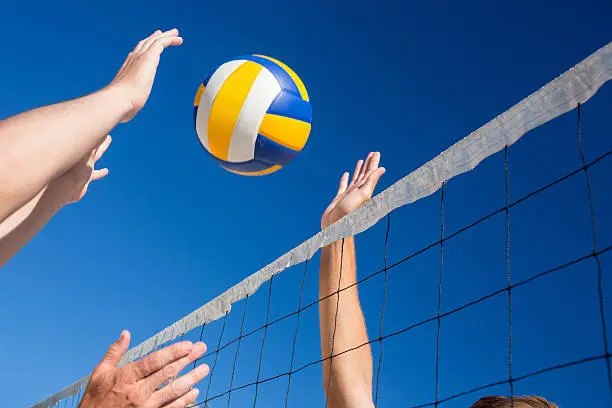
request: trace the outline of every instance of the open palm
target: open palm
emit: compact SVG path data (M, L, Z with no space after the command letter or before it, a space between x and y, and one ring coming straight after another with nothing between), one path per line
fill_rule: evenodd
M325 211L322 217L321 224L322 228L325 228L346 215L358 208L370 199L379 180L386 170L382 167L379 167L380 159L380 153L376 152L370 152L365 161L358 160L351 180L349 184L349 173L345 172L341 178L337 194Z

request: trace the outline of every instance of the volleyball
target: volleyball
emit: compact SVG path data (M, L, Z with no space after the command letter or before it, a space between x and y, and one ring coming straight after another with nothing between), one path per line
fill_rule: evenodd
M257 176L273 173L291 162L305 146L311 130L312 110L307 91L302 81L294 71L285 64L273 58L261 55L248 55L225 62L209 73L199 87L194 102L194 119L197 136L204 149L225 169L235 174Z

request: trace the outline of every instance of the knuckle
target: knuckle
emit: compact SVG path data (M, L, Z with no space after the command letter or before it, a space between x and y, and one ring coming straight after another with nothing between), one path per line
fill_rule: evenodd
M176 398L182 395L181 388L182 388L175 380L168 385L170 394L173 398Z
M156 367L158 367L160 363L160 358L158 354L151 354L144 362L144 369L149 373L155 371Z
M172 378L176 375L176 371L175 367L172 366L174 365L167 365L163 367L162 367L161 371L164 378L164 379L168 379Z
M207 372L203 368L199 367L199 369L194 370L189 374L190 384L195 384L200 381L204 378Z
M121 388L124 388L129 390L130 387L133 382L132 376L127 371L121 370L120 369L115 376L114 381L115 386L117 386Z
M176 406L177 408L181 407L181 408L186 406L192 402L193 402L193 398L190 397L186 395L184 395L176 401Z
M150 63L156 61L158 57L159 52L160 51L154 48L147 51L143 56L143 61L149 62Z
M110 346L107 351L107 357L114 357L118 352L118 346L115 344L114 344Z

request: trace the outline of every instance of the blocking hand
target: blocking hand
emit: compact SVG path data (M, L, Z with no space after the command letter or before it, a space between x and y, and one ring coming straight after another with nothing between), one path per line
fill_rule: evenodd
M149 37L139 42L135 48L128 56L115 78L109 86L109 88L122 90L121 91L129 104L129 112L121 121L126 122L132 119L144 106L150 95L157 70L160 60L161 55L165 49L171 46L178 46L182 44L183 40L178 34L178 29L173 29L165 32L156 31Z
M130 332L124 331L116 342L110 346L105 356L94 370L89 383L78 408L182 408L194 402L199 394L199 390L191 387L206 377L209 371L209 366L203 364L181 377L174 379L186 366L192 363L206 353L206 346L202 343L180 342L157 351L138 361L121 367L116 367L128 348L130 340Z

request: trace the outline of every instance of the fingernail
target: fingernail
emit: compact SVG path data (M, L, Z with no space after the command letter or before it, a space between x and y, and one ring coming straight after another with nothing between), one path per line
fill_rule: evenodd
M196 388L193 388L192 391L194 397L193 398L194 402L190 403L187 407L188 408L190 408L198 406L196 403L196 400L200 392L200 390Z
M198 375L205 376L208 374L210 369L208 365L206 364L200 364L196 369L196 374Z
M206 352L207 348L207 346L202 342L198 342L194 345L193 349L193 353L198 357L202 355Z

